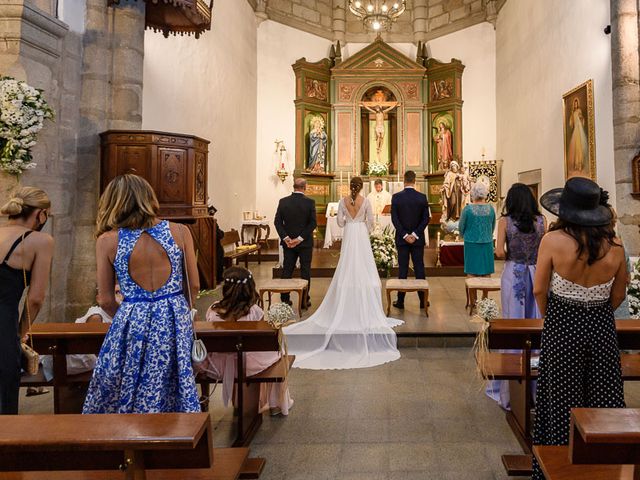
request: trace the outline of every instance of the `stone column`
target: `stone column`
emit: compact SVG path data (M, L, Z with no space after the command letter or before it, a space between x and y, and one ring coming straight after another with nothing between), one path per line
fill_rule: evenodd
M343 44L347 43L346 42L346 0L333 0L333 41L339 41Z
M82 90L80 101L81 126L78 135L78 173L76 185L74 255L69 271L68 288L67 315L72 318L86 310L87 305L95 301L96 284L94 231L99 191L100 159L100 133L110 129L140 129L142 120L142 83L144 50L145 2L123 2L119 5L106 8L104 0L87 0L87 7L85 24Z
M428 4L427 0L414 0L413 5L413 21L414 43L427 41L428 21L428 10L427 6Z
M631 161L640 148L640 6L638 0L611 0L611 42L612 64L614 142L614 157L616 188L616 207L619 219L618 229L631 256L640 254L640 238L639 234L640 218L640 202L631 196L632 186L632 178Z

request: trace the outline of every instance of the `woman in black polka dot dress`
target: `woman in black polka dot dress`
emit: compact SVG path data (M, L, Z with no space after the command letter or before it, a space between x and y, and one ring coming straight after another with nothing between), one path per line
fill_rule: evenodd
M571 408L582 407L607 408L625 407L619 354L613 312L625 297L626 271L624 251L611 226L611 211L608 205L608 195L589 179L576 177L568 180L563 189L555 189L545 194L541 200L542 206L559 217L540 244L534 287L534 293L540 310L545 319L542 334L533 443L537 445L568 445ZM534 480L540 480L545 478L534 458Z

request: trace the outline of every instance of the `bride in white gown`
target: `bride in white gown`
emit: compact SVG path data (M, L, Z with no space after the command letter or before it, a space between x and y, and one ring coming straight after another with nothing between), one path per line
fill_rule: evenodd
M385 317L381 296L381 285L370 244L369 233L374 224L372 207L369 201L359 194L363 185L362 178L354 177L350 183L351 195L342 199L339 204L337 219L338 225L344 228L340 258L333 278L324 299L315 313L305 320L285 328L289 353L296 355L295 367L311 369L345 369L370 367L398 359L400 354L396 346L396 335L391 327L401 325L402 321Z

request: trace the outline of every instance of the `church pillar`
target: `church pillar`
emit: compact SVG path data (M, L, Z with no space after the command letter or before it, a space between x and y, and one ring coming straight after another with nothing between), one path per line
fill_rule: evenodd
M428 17L427 0L414 0L413 5L413 20L414 42L423 42L427 40L428 22Z
M333 25L334 41L339 41L344 44L346 43L346 7L345 0L333 0Z
M611 39L613 98L614 156L616 191L616 207L619 219L618 224L619 231L630 254L638 255L640 251L640 238L639 234L640 218L640 202L632 196L632 160L640 148L640 7L637 0L611 0Z
M82 71L82 93L80 99L81 126L78 135L78 157L77 196L75 216L74 254L68 277L68 289L69 293L67 312L69 318L73 318L95 300L95 246L94 234L97 203L99 196L100 150L99 133L111 129L136 129L142 126L142 83L144 50L145 2L124 2L114 7L105 7L105 0L87 0Z

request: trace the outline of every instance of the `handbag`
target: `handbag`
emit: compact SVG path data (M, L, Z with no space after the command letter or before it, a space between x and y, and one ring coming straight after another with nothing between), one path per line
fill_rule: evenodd
M31 376L37 375L39 368L40 358L38 353L33 349L33 340L31 332L31 319L28 298L25 298L25 310L28 323L28 334L30 342L30 346L27 343L21 342L22 353L26 359L26 373ZM23 280L25 291L28 287L26 275L26 270L23 264ZM22 244L23 260L24 258L24 240L25 236L23 233L22 240Z
M192 345L191 354L192 362L197 363L203 362L206 358L208 353L203 341L197 337L195 327L193 327L193 338L194 340ZM183 231L181 229L182 242L184 247L183 256L183 266L186 282L186 286L188 294L188 300L190 311L190 316L193 326L193 320L194 322L196 312L193 308L193 304L188 271L186 260L186 243L185 243Z

